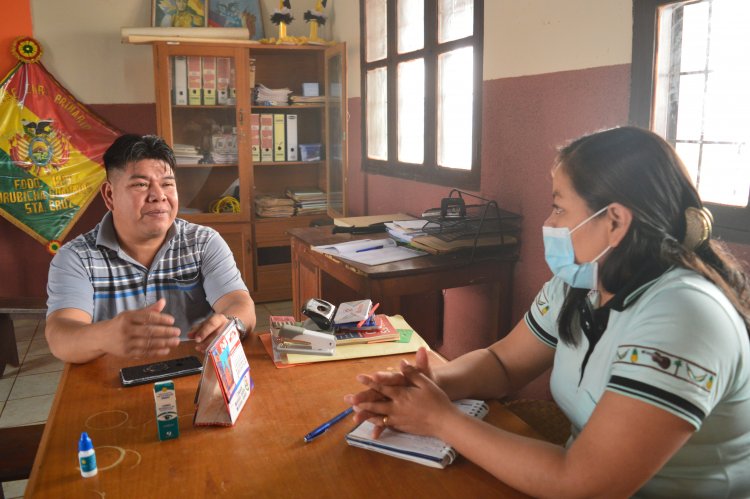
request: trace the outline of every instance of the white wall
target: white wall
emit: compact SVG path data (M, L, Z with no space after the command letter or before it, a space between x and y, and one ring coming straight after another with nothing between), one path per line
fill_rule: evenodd
M485 0L485 45L484 80L630 63L633 0ZM150 25L152 2L147 0L30 0L34 34L44 46L43 64L83 103L148 103L154 101L153 67L151 47L120 44L120 27ZM360 96L359 51L359 0L329 0L326 11L330 19L320 32L321 36L347 42L348 96ZM317 0L292 0L294 20L287 31L294 36L308 35L309 28L303 19L303 12L315 6ZM276 0L262 0L265 36L277 36L277 29L267 19L280 2Z
M484 49L484 80L630 63L631 58L632 18L632 0L485 0ZM360 96L360 81L359 0L340 0L335 2L335 16L337 20L333 26L333 37L347 42L349 97Z
M129 45L120 43L120 27L150 26L152 0L30 0L34 36L42 44L44 51L42 62L71 93L85 104L118 104L155 102L154 91L152 49L150 45ZM292 9L295 19L287 30L290 36L309 35L309 26L303 19L304 12L315 7L316 0L293 0ZM279 29L272 25L269 19L274 9L279 7L279 0L261 0L265 35L269 37L276 37ZM330 38L330 20L318 31L322 38ZM330 15L332 0L325 11ZM342 3L355 0L338 0Z

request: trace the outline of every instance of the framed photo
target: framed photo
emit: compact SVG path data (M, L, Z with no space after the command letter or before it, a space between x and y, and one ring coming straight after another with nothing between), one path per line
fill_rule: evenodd
M152 0L152 26L159 27L202 27L206 26L206 18L207 11L206 6L207 0Z
M208 26L215 27L244 27L248 28L251 39L258 40L264 37L263 19L261 11L260 0L209 0L208 9Z

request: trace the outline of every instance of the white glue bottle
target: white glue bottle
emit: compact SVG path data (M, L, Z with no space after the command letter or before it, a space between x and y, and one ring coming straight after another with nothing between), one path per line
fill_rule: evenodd
M81 474L84 477L91 477L96 475L98 471L96 460L95 452L93 448L93 444L90 438L85 431L81 435L78 446L78 456Z

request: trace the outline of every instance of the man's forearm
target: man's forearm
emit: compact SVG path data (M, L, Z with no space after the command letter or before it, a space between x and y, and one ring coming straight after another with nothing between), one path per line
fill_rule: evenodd
M102 330L106 326L102 323L93 324L70 318L47 318L45 330L45 335L52 354L61 360L73 363L84 363L99 357L107 352L101 344Z

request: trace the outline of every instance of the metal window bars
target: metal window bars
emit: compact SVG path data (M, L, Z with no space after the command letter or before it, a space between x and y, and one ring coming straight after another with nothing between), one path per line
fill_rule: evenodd
M447 197L442 200L441 207L428 210L421 215L427 222L423 228L424 232L447 243L473 240L471 247L471 261L473 261L478 247L510 247L517 248L519 243L521 215L499 208L497 202L456 189L452 189Z

